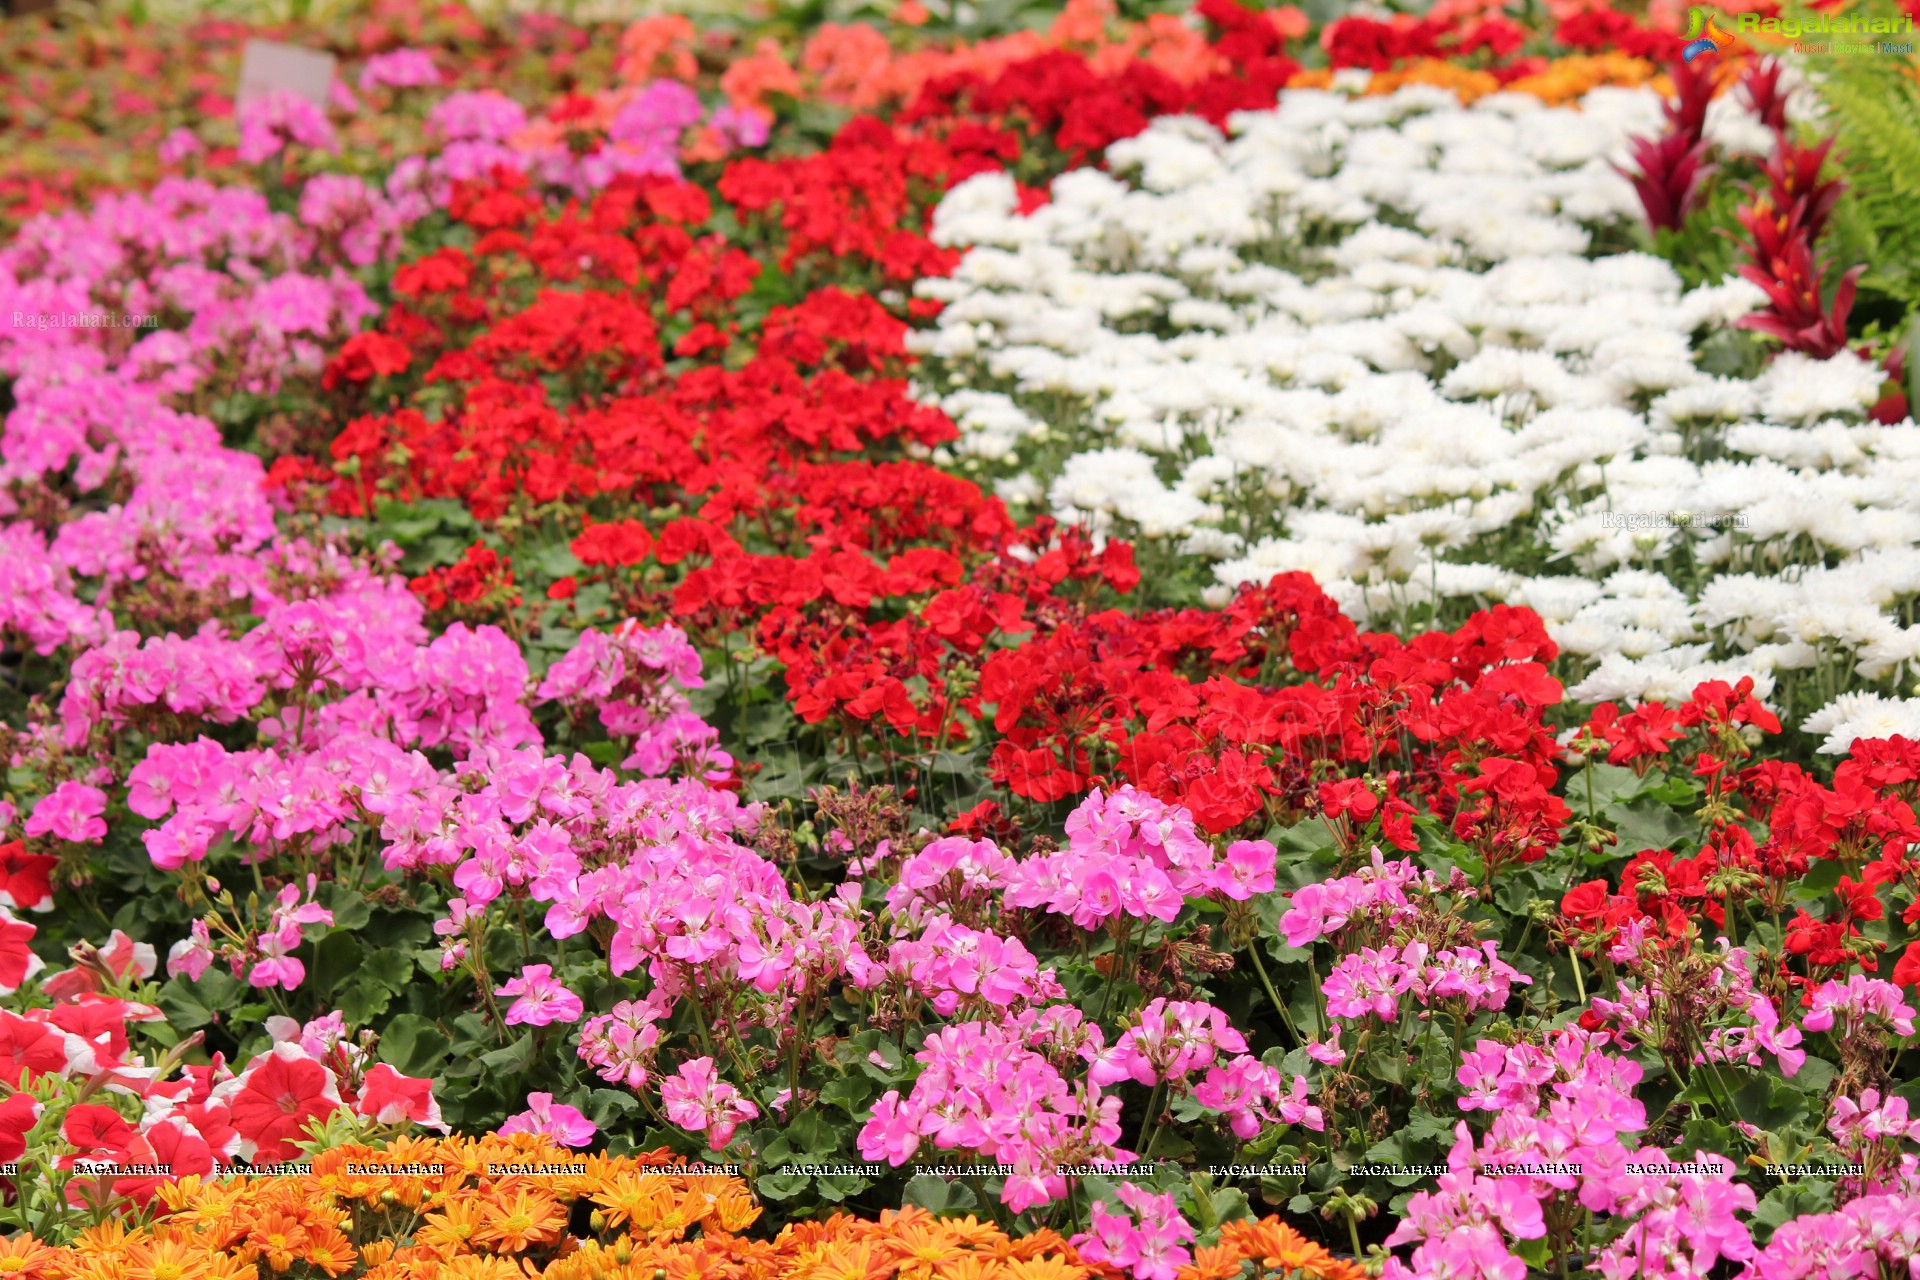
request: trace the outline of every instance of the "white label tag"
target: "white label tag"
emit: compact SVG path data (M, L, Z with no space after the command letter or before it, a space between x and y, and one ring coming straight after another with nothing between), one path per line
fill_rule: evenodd
M247 41L244 51L236 104L243 108L251 101L276 92L285 92L304 98L323 110L327 108L336 59L330 54L297 46L255 39Z

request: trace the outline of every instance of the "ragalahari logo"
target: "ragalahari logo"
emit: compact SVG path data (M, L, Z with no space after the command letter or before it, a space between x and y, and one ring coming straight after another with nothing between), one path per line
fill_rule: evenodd
M1718 15L1710 8L1696 6L1689 9L1686 37L1689 42L1682 50L1683 60L1689 64L1697 58L1710 53L1717 54L1726 52L1733 43L1732 37L1717 26L1715 20Z

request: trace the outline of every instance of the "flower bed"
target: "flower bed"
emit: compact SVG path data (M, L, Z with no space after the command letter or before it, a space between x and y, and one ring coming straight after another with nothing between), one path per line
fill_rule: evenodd
M15 1269L41 1274L680 1274L997 1274L1227 1280L1249 1274L1519 1277L1569 1264L1602 1275L1861 1274L1905 1258L1920 1192L1910 1121L1916 748L1901 729L1914 516L1898 472L1912 447L1889 334L1851 339L1845 302L1797 292L1828 254L1826 151L1778 132L1802 92L1762 68L1737 88L1628 54L1545 59L1585 37L1569 16L1552 42L1478 13L1327 27L1208 1L1196 26L1074 7L1046 34L897 49L846 28L703 70L690 25L651 19L626 34L619 83L546 101L426 86L377 154L357 124L280 100L241 120L239 153L209 169L260 189L177 178L30 221L0 253L0 310L160 316L158 332L64 324L0 331L0 629L9 648L0 1023ZM1747 277L1729 282L1676 249L1699 215L1748 230ZM1700 193L1707 152L1758 189L1737 218ZM449 1169L367 1180L363 1162ZM587 1172L495 1174L516 1161Z

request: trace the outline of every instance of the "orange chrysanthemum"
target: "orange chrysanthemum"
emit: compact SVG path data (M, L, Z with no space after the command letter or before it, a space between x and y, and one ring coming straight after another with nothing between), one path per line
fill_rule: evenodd
M499 1203L486 1206L481 1227L474 1235L475 1243L486 1244L501 1252L520 1252L535 1244L552 1243L566 1227L567 1215L551 1195L523 1184L514 1188L510 1196Z
M1297 1231L1276 1219L1269 1218L1258 1221L1223 1224L1220 1230L1221 1243L1247 1259L1256 1260L1266 1269L1300 1273L1318 1280L1365 1280L1365 1272L1355 1264L1336 1258L1319 1244L1308 1240Z
M47 1273L48 1267L60 1258L60 1251L29 1236L20 1236L6 1240L0 1240L0 1277L17 1278L21 1280L36 1280Z

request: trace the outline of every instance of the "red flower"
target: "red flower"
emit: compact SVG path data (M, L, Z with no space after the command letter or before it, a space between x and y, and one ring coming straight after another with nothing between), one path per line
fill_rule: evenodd
M167 1165L173 1177L196 1175L204 1177L212 1173L216 1155L205 1136L179 1116L169 1116L146 1130L144 1135L158 1162Z
M10 915L0 910L0 995L11 994L24 982L44 967L44 961L30 949L29 943L38 931L34 925L12 919Z
M572 552L583 564L632 566L645 559L653 549L654 539L640 522L633 520L622 520L610 523L591 525L570 544Z
M0 1104L0 1162L13 1162L20 1158L26 1147L26 1136L36 1125L43 1109L42 1104L29 1094L17 1091Z
M239 1078L215 1089L215 1096L228 1104L232 1124L240 1134L239 1154L256 1163L277 1163L295 1158L294 1140L303 1138L308 1121L327 1117L342 1104L331 1072L292 1044L280 1043L268 1054L255 1058Z
M331 390L342 382L365 383L378 376L391 376L405 371L412 362L412 354L405 345L378 331L366 331L355 335L345 343L337 356L328 365L322 377L322 387Z
M1562 912L1587 929L1595 929L1608 904L1611 889L1605 880L1592 880L1584 883L1567 892L1564 896L1561 905Z
M90 1047L78 1037L70 1035L44 1021L42 1017L25 1017L0 1009L0 1081L19 1088L26 1075L66 1074L70 1071L90 1073L96 1069L95 1057Z
M9 906L17 910L38 910L50 906L52 899L50 873L58 861L57 856L28 854L23 841L17 840L0 845L0 905Z
M394 292L406 297L462 291L469 287L472 270L471 260L458 248L446 247L396 270L393 281Z
M1902 986L1913 986L1920 985L1920 941L1910 942L1893 969L1891 979L1896 984Z
M366 1073L358 1096L353 1105L354 1112L382 1124L396 1124L407 1121L433 1128L445 1129L437 1102L432 1095L431 1080L405 1077L383 1062Z

